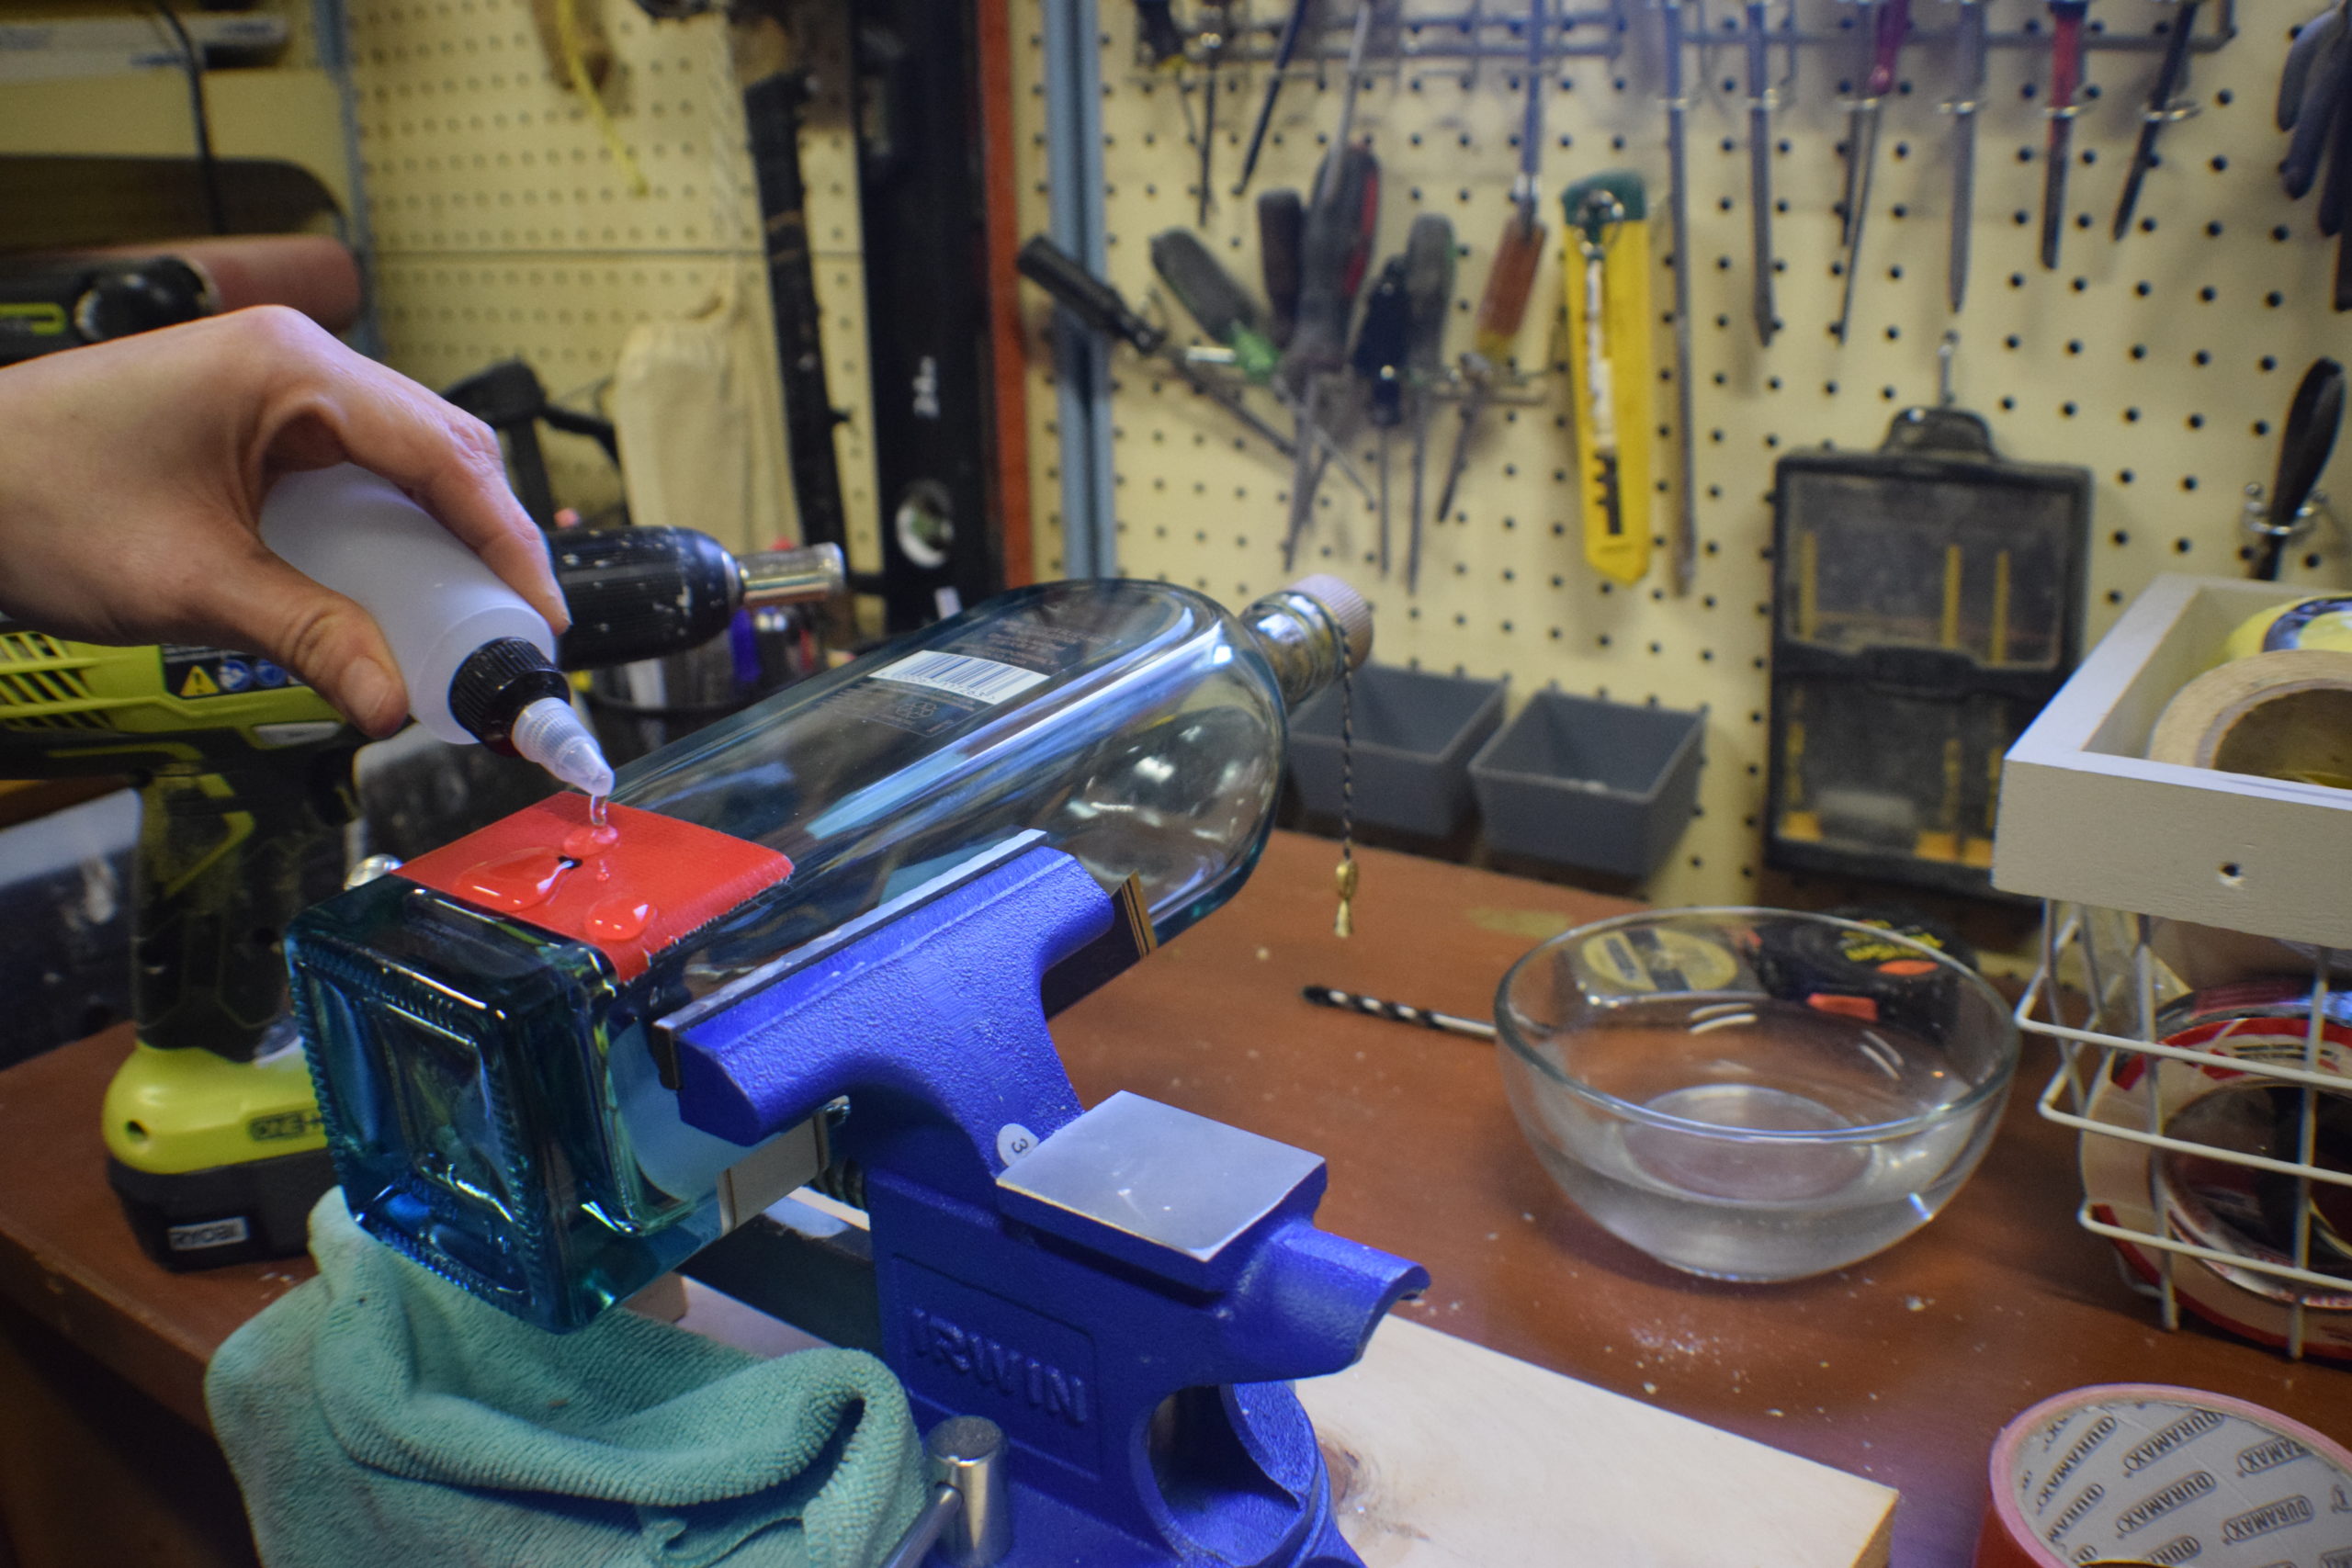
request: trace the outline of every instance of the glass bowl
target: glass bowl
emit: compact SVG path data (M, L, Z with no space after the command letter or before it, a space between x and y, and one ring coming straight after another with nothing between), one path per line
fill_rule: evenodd
M2009 1007L1978 974L1942 951L1884 928L1825 916L1757 908L1697 908L1633 914L1572 930L1528 953L1502 979L1496 1009L1506 1088L1528 1141L1567 1196L1607 1230L1660 1261L1703 1277L1758 1281L1797 1279L1834 1269L1882 1251L1933 1218L1976 1168L2000 1116L2019 1054Z

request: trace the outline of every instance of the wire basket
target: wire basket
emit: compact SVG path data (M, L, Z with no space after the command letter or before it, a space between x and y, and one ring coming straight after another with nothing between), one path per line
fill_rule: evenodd
M2352 988L2336 949L2315 950L2309 976L2267 985L2282 1009L2303 1005L2306 1017L2278 1013L2245 1028L2175 1027L2168 1043L2158 1027L2169 1006L2192 993L2171 977L2151 947L2151 919L2054 900L2047 904L2040 964L2014 1012L2019 1028L2056 1043L2061 1060L2037 1101L2041 1116L2079 1133L2086 1192L2076 1218L2085 1230L2111 1240L2159 1303L2165 1327L2177 1328L2184 1299L2198 1314L2301 1359L2306 1352L2352 1359L2352 1268L2334 1275L2313 1268L2315 1251L2338 1254L2313 1206L2314 1195L2352 1198L2352 1172L2317 1164L2322 1118L2352 1095ZM2229 1221L2187 1190L2184 1170L2242 1182L2273 1215L2286 1212L2289 1244L2276 1248L2229 1232ZM2285 1132L2267 1153L2181 1135L2208 1101L2207 1128L2253 1109L2275 1109ZM2199 1001L2256 994L2250 986L2193 992Z

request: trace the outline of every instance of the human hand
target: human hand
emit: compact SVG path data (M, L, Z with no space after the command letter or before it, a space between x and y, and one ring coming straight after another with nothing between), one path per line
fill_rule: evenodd
M0 610L33 627L74 639L124 645L165 641L220 645L267 656L308 682L368 735L390 734L410 710L405 690L381 631L359 604L305 576L267 549L257 533L262 501L278 474L349 461L391 480L474 550L560 632L570 625L540 534L509 491L496 436L482 423L411 380L350 350L303 315L278 307L260 307L37 358L0 373Z

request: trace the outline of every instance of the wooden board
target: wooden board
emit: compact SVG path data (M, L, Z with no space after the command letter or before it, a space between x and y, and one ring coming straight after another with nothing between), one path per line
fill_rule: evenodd
M1296 1385L1331 1467L1342 1532L1371 1568L1494 1568L1495 1564L1566 1562L1664 1568L1883 1568L1887 1562L1895 1491L1503 1355L1405 1319L1387 1318L1356 1368Z

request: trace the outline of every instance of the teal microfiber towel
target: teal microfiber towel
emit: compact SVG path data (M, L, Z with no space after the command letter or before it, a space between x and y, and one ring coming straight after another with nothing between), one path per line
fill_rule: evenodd
M861 1352L817 1348L767 1361L621 1309L571 1335L548 1335L466 1294L362 1233L334 1190L312 1211L309 1238L320 1272L242 1326L213 1357L205 1385L210 1417L241 1485L267 1568L864 1568L885 1556L914 1517L922 1495L919 1447L901 1389L881 1361Z

